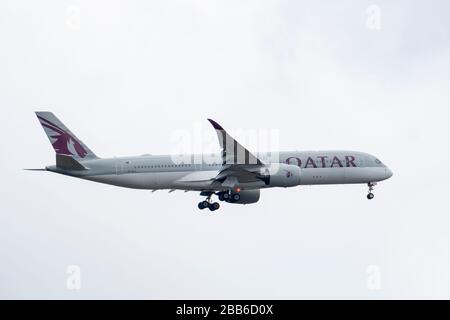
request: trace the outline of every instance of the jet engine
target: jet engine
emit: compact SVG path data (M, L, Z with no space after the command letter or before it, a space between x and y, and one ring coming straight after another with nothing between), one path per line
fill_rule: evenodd
M258 190L243 190L238 193L239 195L239 200L234 200L230 201L230 203L243 204L249 204L258 202L260 198L260 190L256 189Z
M268 187L291 187L299 185L301 176L301 170L298 166L286 164L271 164L261 169L260 175L258 178L262 180Z

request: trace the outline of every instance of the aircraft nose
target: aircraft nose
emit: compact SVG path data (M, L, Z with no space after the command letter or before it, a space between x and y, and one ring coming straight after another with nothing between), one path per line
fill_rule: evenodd
M393 176L393 174L392 170L387 167L385 167L386 180L387 179L388 179Z

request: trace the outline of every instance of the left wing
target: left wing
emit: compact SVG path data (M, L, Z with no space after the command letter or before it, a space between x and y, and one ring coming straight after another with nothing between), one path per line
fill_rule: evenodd
M227 133L225 129L212 119L208 119L216 131L221 149L222 149L222 157L223 165L262 165L261 161L237 141Z
M264 166L263 162L259 159L227 133L225 129L212 119L208 119L216 131L222 151L222 168L218 175L212 180L220 182L224 188L234 188L241 183L256 182L261 181L260 168Z

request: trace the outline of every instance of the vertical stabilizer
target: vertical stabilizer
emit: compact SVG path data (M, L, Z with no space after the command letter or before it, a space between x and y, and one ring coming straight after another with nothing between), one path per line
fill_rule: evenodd
M71 156L78 161L95 159L98 157L79 139L51 112L35 112L57 155Z

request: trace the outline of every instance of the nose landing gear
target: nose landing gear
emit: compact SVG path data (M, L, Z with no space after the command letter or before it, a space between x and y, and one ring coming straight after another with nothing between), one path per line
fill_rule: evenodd
M375 181L374 183L370 182L369 184L368 182L369 191L368 189L367 199L372 200L374 197L374 195L372 191L374 190L374 186L376 186L376 185Z

